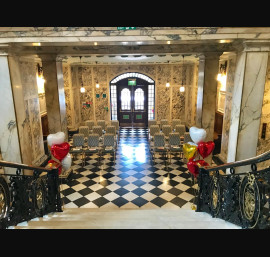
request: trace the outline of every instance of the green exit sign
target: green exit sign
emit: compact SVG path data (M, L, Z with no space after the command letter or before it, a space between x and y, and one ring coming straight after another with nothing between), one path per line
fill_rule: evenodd
M118 30L134 30L137 28L135 27L117 27Z

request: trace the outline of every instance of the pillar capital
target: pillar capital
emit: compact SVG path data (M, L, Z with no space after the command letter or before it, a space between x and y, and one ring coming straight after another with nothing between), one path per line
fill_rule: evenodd
M270 52L270 40L244 40L242 44L242 51L245 52Z
M0 44L0 56L7 56L8 54L8 45L6 44Z
M57 54L53 54L49 53L51 54L38 54L38 55L42 62L50 62L55 61L56 63L57 59Z
M200 60L213 59L219 59L220 57L223 53L224 52L205 52L198 55L199 58L199 62Z

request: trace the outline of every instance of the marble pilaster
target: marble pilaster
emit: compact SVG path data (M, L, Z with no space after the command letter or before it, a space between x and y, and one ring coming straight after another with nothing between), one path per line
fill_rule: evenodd
M232 95L231 123L229 135L228 152L227 161L230 162L238 161L256 156L257 147L259 132L260 120L261 116L266 74L268 57L268 52L252 52L249 47L248 51L244 51L238 54L236 65L234 84ZM237 169L237 172L244 171L251 168L242 167Z
M230 125L231 113L232 97L232 93L234 85L235 68L236 62L236 55L235 53L231 53L228 57L227 76L226 86L225 101L224 106L225 106L224 110L223 123L222 133L221 146L221 150L219 156L219 157L225 164L227 161L228 144L229 136Z
M37 70L36 63L36 59L32 56L18 56L13 54L8 57L9 62L10 74L12 85L14 102L16 113L17 129L18 127L22 163L32 165L39 166L45 161L47 157L45 154L41 121L41 117L39 99L37 87L36 74ZM27 171L30 175L33 172Z
M268 57L267 73L266 77L266 81L265 85L263 102L262 109L261 122L260 120L259 136L257 148L257 154L255 155L259 155L267 151L269 151L270 141L270 125L269 127L270 121L270 58ZM270 160L266 161L258 164L257 166L261 168L267 168L270 164ZM262 129L265 122L266 124L265 137L262 137ZM270 53L268 53L269 57Z
M205 129L207 134L205 141L212 141L214 132L215 112L216 105L217 85L217 76L219 68L219 57L221 53L208 53L200 57L199 64L199 70L197 101L197 106L196 125L197 127Z
M16 120L16 115L15 111L14 102L10 77L8 61L8 56L0 54L0 86L2 97L0 103L1 122L0 123L0 146L1 150L2 160L7 161L13 162L20 163L22 162L20 150L19 138ZM7 174L15 174L16 170L12 168L4 168L4 172ZM20 87L18 90L22 90Z
M48 119L49 133L51 134L56 133L60 131L64 132L66 136L67 141L67 127L66 108L65 103L64 82L63 77L62 62L56 59L56 55L42 55L38 56L42 59L43 74L46 81L44 85L45 87L46 103Z
M217 76L219 69L219 58L221 54L218 52L216 53L208 53L201 56L199 60L198 77L199 75L198 82L197 105L196 122L196 127L202 128L206 130L206 135L205 142L209 141L213 141L214 135L215 113L216 106L217 88ZM205 157L206 162L211 163L212 158L212 154L206 158Z

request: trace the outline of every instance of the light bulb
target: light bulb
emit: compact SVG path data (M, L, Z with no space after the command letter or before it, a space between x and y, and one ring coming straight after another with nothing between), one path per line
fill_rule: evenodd
M184 92L185 91L185 87L183 86L180 87L180 92Z
M85 88L83 87L81 87L80 90L81 93L84 93L85 92Z
M36 76L38 89L38 93L41 94L45 93L44 85L45 81L43 77L41 76Z
M168 81L166 84L166 87L170 87L170 83Z
M99 88L99 84L97 82L96 87L97 88Z

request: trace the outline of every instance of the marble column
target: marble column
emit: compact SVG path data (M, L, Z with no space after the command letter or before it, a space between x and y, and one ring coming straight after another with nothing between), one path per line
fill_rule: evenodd
M25 164L39 166L45 161L47 157L44 150L42 127L41 122L39 101L36 77L37 68L35 58L32 56L20 56L12 53L8 58L9 64L11 83L12 83L13 95L16 117L17 127L19 135L20 148L22 161Z
M214 52L212 53L205 53L199 57L198 80L197 106L196 127L202 128L206 130L206 135L205 142L209 141L213 141L214 135L215 112L216 108L217 86L217 76L219 69L219 58L222 53L218 52ZM204 159L210 164L212 159L212 155L208 157Z
M7 54L0 52L0 85L2 97L1 96L0 107L1 118L0 127L0 146L1 150L2 158L5 161L21 163L21 156L20 149L19 138L16 119L16 115L14 106L14 102L9 70L8 59ZM7 174L15 174L16 170L13 168L4 168L4 172Z
M46 82L44 83L45 89L46 103L48 119L49 133L52 134L56 133L60 131L64 132L66 135L66 141L68 138L66 111L65 101L64 86L63 75L62 64L61 60L57 60L56 55L50 54L42 54L38 56L41 58L44 78Z
M231 124L229 134L228 153L227 162L232 162L250 158L256 156L260 122L262 106L267 68L268 55L268 51L260 51L257 47L254 52L251 47L246 47L242 52L238 53L235 72L234 87L232 95ZM237 168L236 172L248 171L251 167L243 167Z
M227 74L226 89L224 107L223 125L222 129L221 150L219 155L218 156L225 164L227 161L228 143L230 126L232 98L232 93L234 85L235 70L236 58L236 53L232 52L226 56L228 65L227 66Z

